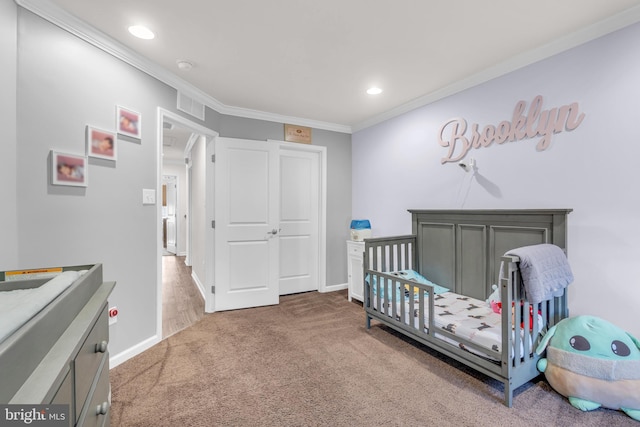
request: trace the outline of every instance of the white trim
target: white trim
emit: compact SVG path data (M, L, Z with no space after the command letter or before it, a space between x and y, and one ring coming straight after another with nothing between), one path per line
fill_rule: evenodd
M283 115L238 107L228 106L224 106L224 111L217 111L225 114L235 116L260 120L304 126L313 128L351 134L352 132L352 127L348 125L330 123L326 122Z
M203 284L200 280L196 273L192 270L191 277L192 278L197 289L201 295L204 301L206 302L206 297Z
M214 312L216 307L216 296L209 287L217 285L215 270L216 254L215 249L216 243L215 236L215 229L211 226L205 226L205 235L200 237L205 239L205 247L204 251L205 263L205 283L201 284L198 282L201 287L205 301L205 312L210 313ZM207 137L205 143L205 156L206 160L205 169L205 223L217 219L215 208L216 198L215 187L216 167L215 162L210 161L215 154L215 150L218 133L213 138Z
M190 153L193 147L197 141L199 137L200 136L196 133L192 133L189 138L186 145L185 146L183 157L186 158L190 158Z
M537 48L524 52L505 61L431 93L424 95L390 110L351 126L354 133L434 102L509 73L598 38L640 21L640 6L635 6L609 18L603 20Z
M49 0L14 0L18 5L98 48L149 75L172 87L181 93L207 106L221 114L280 123L287 123L343 133L351 133L351 126L276 114L226 105L157 64L143 57L124 45L62 9Z
M135 345L130 348L119 353L109 358L109 368L111 369L145 351L161 341L158 335L155 335Z

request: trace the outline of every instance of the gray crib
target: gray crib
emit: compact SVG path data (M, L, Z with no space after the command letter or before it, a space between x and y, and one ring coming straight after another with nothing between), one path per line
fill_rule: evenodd
M539 375L536 364L540 357L534 351L541 337L546 330L568 316L567 293L533 306L523 296L517 257L503 255L511 249L542 243L551 243L567 250L567 217L571 209L521 210L412 210L412 235L366 239L364 258L364 307L366 314L366 327L370 328L373 319L488 376L504 383L504 404L511 408L514 390ZM433 286L403 279L392 273L401 270L415 270L430 281L464 297L471 297L484 303L494 284L499 285L502 307L514 307L501 313L501 349L483 347L438 325L433 295L437 296ZM394 286L416 297L405 300L394 292L383 291Z

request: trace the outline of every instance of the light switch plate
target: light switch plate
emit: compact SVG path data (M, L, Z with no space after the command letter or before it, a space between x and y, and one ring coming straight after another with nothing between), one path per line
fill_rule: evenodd
M143 189L143 205L152 205L156 203L156 194L154 189Z

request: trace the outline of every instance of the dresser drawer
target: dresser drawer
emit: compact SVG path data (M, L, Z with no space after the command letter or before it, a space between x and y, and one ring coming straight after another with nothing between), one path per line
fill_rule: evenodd
M69 369L65 378L52 399L50 403L53 404L60 404L69 405L69 411L68 416L69 426L73 426L73 420L75 420L73 400L73 375Z
M108 319L107 308L105 304L101 313L76 357L74 366L75 380L75 404L77 416L82 411L91 387L95 379L103 359L107 357L108 329Z
M109 398L109 369L108 358L104 357L104 363L100 365L100 370L98 379L92 392L88 397L87 401L87 405L83 410L78 421L78 426L87 427L100 427L105 426L109 418L110 407Z

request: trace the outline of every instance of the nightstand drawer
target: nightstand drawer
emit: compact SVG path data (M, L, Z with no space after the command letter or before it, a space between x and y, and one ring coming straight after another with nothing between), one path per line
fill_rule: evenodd
M362 256L364 251L364 244L365 243L361 242L348 241L347 243L348 249L348 255L357 255Z

